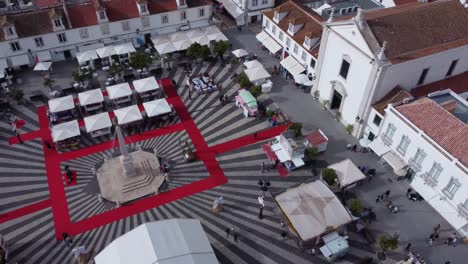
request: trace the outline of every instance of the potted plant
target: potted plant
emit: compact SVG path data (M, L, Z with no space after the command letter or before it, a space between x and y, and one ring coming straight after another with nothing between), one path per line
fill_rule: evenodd
M336 112L335 117L336 121L340 121L341 119L341 115L342 117L341 112L337 111L339 112Z
M250 93L256 98L258 98L262 93L261 87L257 85L253 86L250 89Z
M359 216L360 214L364 209L364 207L362 203L359 199L350 199L348 202L348 206L350 210L354 216Z
M333 186L336 183L337 175L335 170L330 168L327 168L323 170L322 174L322 178L329 186Z
M18 88L14 88L10 93L10 97L19 104L22 104L23 102L24 93L22 89Z
M378 244L380 248L383 251L377 252L377 257L381 260L385 260L387 256L386 254L388 250L393 250L397 248L398 246L398 241L396 237L389 236L389 235L384 234L380 236L378 240Z
M327 109L329 104L329 100L323 100L322 105L323 103L323 109L326 110Z
M45 78L43 82L43 86L47 87L51 90L53 90L52 88L55 82L54 80L49 78Z
M294 133L294 137L297 138L301 136L302 134L302 124L297 122L295 123L293 123L289 128L290 131L291 129Z
M354 130L354 126L350 124L348 124L345 129L346 129L346 130L348 134L352 134L353 130Z
M214 42L213 47L213 52L216 53L219 58L223 61L224 61L224 57L223 56L225 52L226 52L229 47L229 42L227 41L216 41L218 42Z
M319 90L315 90L313 93L313 98L316 100L318 100L320 92L319 94Z

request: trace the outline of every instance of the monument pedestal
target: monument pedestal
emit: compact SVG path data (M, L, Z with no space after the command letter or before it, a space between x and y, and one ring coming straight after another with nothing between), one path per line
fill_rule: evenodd
M133 163L133 159L130 153L126 156L120 156L120 160L123 167L123 171L125 176L128 177L133 177L136 175L136 171L135 167Z

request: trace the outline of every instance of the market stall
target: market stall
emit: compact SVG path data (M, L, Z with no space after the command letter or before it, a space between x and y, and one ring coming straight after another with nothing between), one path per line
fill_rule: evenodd
M106 60L104 59L108 59L108 61L111 65L112 64L112 60L111 56L116 54L116 52L113 45L110 46L106 46L101 48L98 48L95 50L98 55L102 60L103 66L106 64ZM104 66L103 69L105 69Z
M103 108L104 97L100 88L99 88L87 91L78 94L78 96L80 104L84 109L87 112L99 110Z
M334 169L337 175L337 182L339 187L345 189L349 189L354 187L360 182L366 179L366 177L356 165L349 159L344 160L333 164L327 167L333 169Z
M105 112L90 116L84 118L85 128L86 126L86 131L88 134L89 132L92 137L96 137L108 134L112 133L111 132L112 123L110 117L109 118L109 113Z
M315 131L306 136L305 135L305 139L304 144L306 148L316 147L319 152L323 152L326 150L328 142L328 137L319 129Z
M34 71L48 71L50 69L52 62L38 62L35 66L33 70Z
M210 26L206 28L204 33L207 38L211 41L226 41L229 39L215 26Z
M69 120L76 116L76 114L75 105L72 94L68 96L62 97L49 100L48 105L48 111L49 119L52 124L54 124Z
M152 117L156 117L172 113L172 109L170 105L168 104L166 99L159 99L152 101L143 103L143 106L145 110L147 116L151 118Z
M75 147L79 145L79 141L80 131L77 119L72 121L71 121L55 125L51 128L52 140L56 145L58 149L69 148Z
M275 137L275 140L271 146L272 151L275 153L279 161L284 164L285 167L289 170L293 170L300 167L304 166L305 164L303 160L304 156L305 146L301 143L295 141L293 137L293 131L287 130L280 135Z
M117 84L112 86L108 86L106 89L108 93L108 97L112 102L114 106L119 106L120 104L129 103L132 101L132 91L128 83L120 83L122 84Z
M85 64L88 62L92 62L91 63L96 59L99 59L99 57L95 50L89 50L85 51L76 53L76 57L78 62L80 65Z
M336 259L344 256L349 250L349 245L346 237L341 236L336 232L332 232L322 237L324 244L320 249L321 252L328 261L332 261L336 260Z
M256 85L260 85L266 82L266 79L270 78L271 76L263 67L263 66L259 67L256 67L245 69L244 72L247 76L250 82Z
M232 54L236 57L239 58L244 57L248 55L248 52L243 49L237 49L233 51L232 50Z
M263 65L259 62L257 61L259 60L250 60L252 61L247 61L243 63L243 66L247 69L260 67L263 68Z
M137 105L133 105L131 106L122 108L114 110L114 113L117 119L118 126L119 125L128 125L134 123L143 119L142 115Z
M133 81L133 86L135 90L136 91L137 91L139 95L142 100L147 99L155 98L156 96L160 91L160 87L158 83L154 77L150 77L146 78Z
M244 89L240 89L242 90L239 90L239 94L235 97L236 102L236 106L241 108L243 109L243 113L245 117L253 116L257 115L258 111L258 107L256 98L248 91Z

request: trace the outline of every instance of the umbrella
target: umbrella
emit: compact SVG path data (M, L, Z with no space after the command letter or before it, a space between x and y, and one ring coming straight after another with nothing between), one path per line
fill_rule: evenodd
M51 66L52 62L38 62L34 68L34 71L45 71L49 70L50 66Z
M238 58L243 57L248 55L248 52L243 49L238 49L231 52Z

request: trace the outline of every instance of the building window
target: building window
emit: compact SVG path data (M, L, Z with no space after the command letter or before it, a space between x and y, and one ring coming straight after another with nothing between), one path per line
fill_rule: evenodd
M162 24L167 24L169 22L168 17L168 15L163 15L161 16L162 22Z
M414 157L409 160L409 164L414 171L417 172L421 170L421 165L423 161L426 156L425 152L421 149L418 148L418 149Z
M180 13L180 17L181 21L187 20L186 19L186 12L185 11L181 11Z
M340 70L339 75L345 79L346 80L348 73L349 72L350 64L347 60L343 59Z
M101 25L101 32L103 35L107 35L110 34L110 28L108 24L105 24Z
M429 68L425 68L422 72L418 81L417 85L420 85L424 83L426 77L429 70Z
M266 20L265 25L266 29L269 29L270 25L270 24L269 20Z
M437 180L442 171L442 168L440 164L438 163L434 163L432 167L428 173L427 172L428 177L432 178L435 182Z
M142 13L146 13L147 11L147 9L146 4L142 4L138 5L140 6L140 12Z
M258 0L252 0L252 6L257 6L258 4Z
M374 117L373 121L373 125L374 124L378 127L380 126L382 119L381 117L376 114Z
M373 141L375 138L375 134L373 132L369 132L369 134L367 138L369 139L367 140Z
M294 44L294 51L293 49L294 53L298 54L298 45L296 44Z
M19 51L21 50L21 46L20 46L19 42L12 42L11 41L10 46L13 52L14 51Z
M272 34L275 35L276 35L276 26L273 25L272 28Z
M55 28L56 27L61 27L62 26L62 22L61 19L54 19Z
M268 4L268 0L262 0L262 5L264 5Z
M7 36L10 36L15 35L14 31L12 27L7 27L6 30Z
M67 40L65 33L59 33L61 34L57 34L58 39L60 43L64 43L68 41Z
M284 34L281 30L279 33L279 37L280 41L283 41Z
M274 13L274 19L275 21L279 21L279 14L276 10Z
M121 26L123 31L128 31L130 30L130 26L129 21L123 21L122 23L121 21Z
M302 53L301 58L303 61L306 61L307 56L305 51L303 49Z
M199 11L199 17L204 17L205 15L205 9L204 8L200 8Z
M286 47L289 48L290 47L291 39L287 38L286 41Z
M315 68L316 62L314 58L312 56L310 66L313 68Z
M388 144L386 145L391 145L392 143L392 139L394 134L396 130L396 128L393 124L389 124L383 138L384 142Z
M81 29L79 30L80 38L83 39L87 39L89 36L88 29L86 28Z
M150 25L150 21L149 17L145 16L146 17L142 17L142 27L149 27Z
M405 156L405 154L410 143L410 140L408 136L403 136L401 140L399 146L398 144L397 151L403 156Z
M447 77L451 76L458 62L458 58L457 60L453 60L450 65L448 70L446 74L446 78Z
M42 37L36 37L38 38L34 38L34 40L36 47L43 47L44 45L44 43Z
M310 46L311 42L310 44L311 40L309 37L305 37L304 44L305 46L310 47L311 45Z
M99 11L99 20L105 20L106 19L106 15L105 11Z
M456 179L452 177L447 185L443 190L444 194L451 199L452 199L455 194L460 187L461 186L460 182Z

